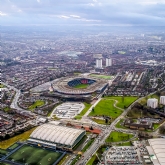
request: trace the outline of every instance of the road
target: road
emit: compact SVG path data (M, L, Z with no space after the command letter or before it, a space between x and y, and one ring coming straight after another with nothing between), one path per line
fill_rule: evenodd
M19 107L17 103L18 103L18 99L19 99L21 93L20 90L19 90L14 87L7 84L3 82L1 82L2 84L6 86L10 89L14 90L16 92L12 102L10 106L12 109L16 109L20 111L28 113L32 115L37 115L35 114L30 111L25 110Z
M115 126L120 120L121 119L122 119L133 106L142 99L145 97L143 97L138 99L128 107L121 115L112 122L110 126L106 126L108 127L106 128L103 136L102 137L101 139L100 137L99 143L97 138L95 141L88 150L87 150L76 164L77 165L81 165L79 164L85 165L88 161L96 152L101 145L103 145L106 139L110 134L113 130L114 128L115 130ZM152 92L154 93L150 93L153 94L157 92ZM101 101L101 98L100 99Z

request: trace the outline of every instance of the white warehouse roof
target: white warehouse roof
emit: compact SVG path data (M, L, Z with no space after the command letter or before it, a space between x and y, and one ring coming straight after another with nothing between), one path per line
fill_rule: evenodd
M155 160L154 158L153 163L155 165L165 165L165 138L158 138L154 139L149 139L148 141L151 147L149 152L149 154L151 153L152 155L152 152L155 156ZM151 151L152 150L154 151Z
M79 138L79 136L85 133L85 131L83 130L72 128L56 125L55 125L51 123L47 123L40 126L35 129L30 136L30 138L35 139L41 140L44 141L50 141L48 142L59 144L71 146L74 145L75 141Z

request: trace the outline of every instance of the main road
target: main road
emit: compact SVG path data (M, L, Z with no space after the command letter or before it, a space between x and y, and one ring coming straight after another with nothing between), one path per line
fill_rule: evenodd
M19 107L17 103L18 103L18 99L19 99L21 93L20 90L19 90L14 87L7 84L3 82L1 82L1 83L10 89L14 90L16 92L12 102L10 106L12 109L16 109L20 111L28 113L32 115L33 115L35 114L30 111L25 110Z
M94 155L99 148L100 146L104 144L106 139L110 134L115 127L115 126L127 113L135 104L141 100L147 96L145 96L143 97L138 99L133 103L125 110L124 111L121 115L112 122L110 126L107 126L105 130L103 135L101 135L101 138L97 139L99 138L97 138L88 150L87 150L76 164L77 165L85 165L90 158ZM151 93L150 95L154 94L158 91ZM90 108L88 112L92 111L91 110ZM161 90L165 88L165 87L161 89ZM101 99L102 98L98 99L101 100Z

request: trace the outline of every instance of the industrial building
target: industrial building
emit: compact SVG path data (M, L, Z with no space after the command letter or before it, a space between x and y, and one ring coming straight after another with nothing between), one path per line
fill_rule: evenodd
M147 106L153 108L157 108L158 106L158 99L154 98L151 98L147 100Z
M165 138L157 138L155 139L149 139L148 141L150 145L151 146L146 146L147 149L151 160L154 165L165 165Z
M84 130L67 127L54 124L55 123L48 123L40 126L35 129L30 136L30 137L28 140L29 143L40 145L47 147L60 148L66 150L72 150L75 145L83 138L86 133L86 131Z

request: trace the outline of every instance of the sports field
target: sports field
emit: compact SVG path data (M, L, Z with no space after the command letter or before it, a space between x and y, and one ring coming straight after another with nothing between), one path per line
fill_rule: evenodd
M86 88L90 85L88 84L79 84L73 87L76 88L80 88L81 89Z
M94 108L89 115L90 116L95 116L97 115L102 116L104 115L112 117L110 118L115 118L119 116L120 116L123 111L115 107L114 106L115 101L113 100L106 99L102 99Z
M25 145L22 147L10 156L9 155L8 160L23 164L36 165L52 165L60 158L62 154L61 152L57 152L44 149L36 147L34 147L27 145Z
M94 74L90 74L91 78L92 77L100 78L108 80L112 79L112 76L104 75Z
M113 99L118 101L119 102L115 105L118 107L124 109L126 108L131 104L138 99L138 97L128 96L123 96L125 97L119 96L111 96L113 97L109 96L104 98L109 99Z
M28 107L30 108L27 109L31 110L36 109L34 108L39 107L45 104L46 103L42 100L37 100L35 103Z

